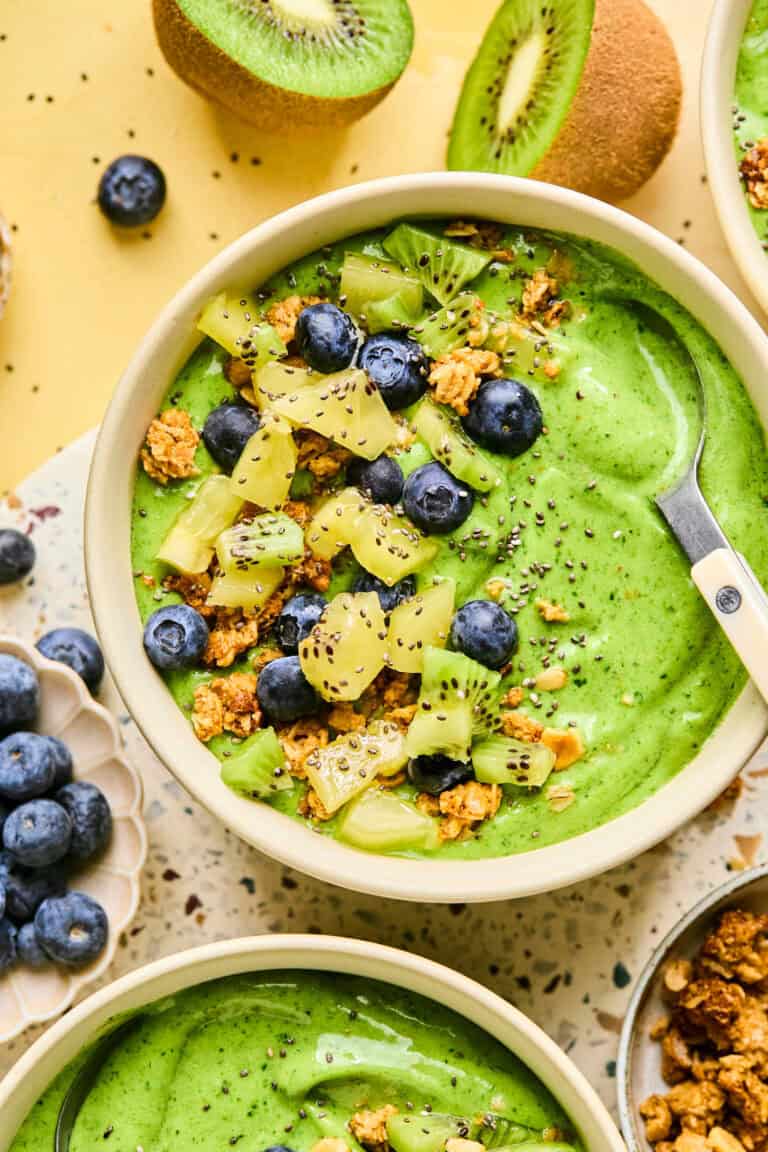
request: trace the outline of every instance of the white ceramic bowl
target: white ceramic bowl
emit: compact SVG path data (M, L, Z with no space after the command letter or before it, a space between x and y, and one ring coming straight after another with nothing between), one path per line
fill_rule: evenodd
M77 872L72 886L91 895L103 905L109 920L108 942L100 957L90 966L74 972L53 967L37 971L18 965L0 978L0 1042L6 1042L31 1025L47 1022L64 1012L82 989L100 978L113 961L120 935L131 922L139 905L141 875L147 852L146 834L141 814L142 790L139 776L124 756L115 719L103 706L94 701L80 677L67 666L44 658L36 649L12 637L0 636L0 652L18 657L36 669L42 694L37 730L61 738L73 753L74 777L97 784L109 802L113 817L113 834L106 853Z
M738 874L703 898L674 926L653 954L637 982L624 1020L617 1063L617 1087L620 1121L629 1152L653 1152L646 1139L639 1108L643 1101L655 1093L665 1094L670 1089L661 1076L661 1046L650 1038L651 1027L670 1011L663 995L663 974L669 962L676 959L694 959L705 939L714 928L721 914L728 908L746 909L760 915L768 910L768 865Z
M101 429L90 474L86 510L86 568L93 612L109 664L125 702L156 753L193 795L246 841L289 866L350 889L409 900L473 902L523 896L569 884L613 867L659 842L710 803L724 789L758 745L765 732L768 715L754 688L748 687L696 759L656 795L625 816L568 842L511 857L467 862L405 859L366 854L313 831L267 806L239 798L221 782L217 762L194 735L188 721L146 659L133 588L130 554L130 513L136 458L148 425L172 379L197 343L195 320L206 299L227 287L254 287L285 265L323 244L404 216L481 216L527 226L567 231L608 244L632 259L674 297L683 301L721 344L750 389L764 425L768 426L768 340L740 302L712 273L665 236L616 208L561 188L528 180L468 173L403 176L348 188L302 204L259 226L223 251L189 282L161 314L135 354L116 391Z
M15 1065L0 1086L0 1152L6 1152L18 1127L46 1086L101 1031L110 1019L202 982L244 972L267 972L278 969L312 970L348 974L383 981L433 1000L471 1021L501 1042L535 1073L565 1109L590 1152L624 1152L620 1136L598 1096L572 1062L546 1034L509 1003L463 975L428 960L378 944L325 936L297 935L268 935L203 946L165 959L131 973L90 997L42 1036Z
M749 215L733 142L732 117L737 60L743 34L752 6L752 0L715 0L711 13L700 77L701 124L708 179L719 220L733 258L753 294L764 310L768 311L768 254L763 249Z

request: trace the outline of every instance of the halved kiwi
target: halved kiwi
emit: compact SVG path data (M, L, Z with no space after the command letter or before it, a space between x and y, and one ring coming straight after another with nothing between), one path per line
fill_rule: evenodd
M448 154L449 168L487 171L535 177L609 200L621 199L634 193L654 172L670 148L678 124L682 92L679 65L672 42L659 19L639 0L505 0L491 23L465 79L454 120Z
M152 0L157 40L169 64L186 83L261 128L285 131L293 127L338 126L353 122L380 101L400 76L410 58L413 42L413 20L407 0Z

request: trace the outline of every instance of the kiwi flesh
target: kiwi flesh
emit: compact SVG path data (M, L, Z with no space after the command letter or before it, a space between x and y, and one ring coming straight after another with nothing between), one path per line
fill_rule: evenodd
M452 301L465 285L479 275L491 261L491 254L431 233L403 222L383 240L383 248L398 261L406 273L411 273L419 278L427 290L442 306Z
M448 153L448 167L528 176L569 187L610 201L632 195L655 171L672 144L678 124L682 90L679 66L672 42L657 16L638 0L534 0L505 0L491 23L465 79L455 116Z
M284 132L293 128L339 127L353 122L377 104L399 78L409 60L413 44L413 19L407 0L152 0L157 41L170 67L191 87L262 129Z
M431 314L417 324L410 335L419 343L430 358L436 359L466 344L474 323L482 318L482 306L478 298L471 291L460 294L447 306Z
M497 722L496 693L501 678L500 673L491 671L461 653L428 646L424 652L421 687L416 714L407 732L406 747L410 757L440 753L460 761L470 761L473 737L490 735Z

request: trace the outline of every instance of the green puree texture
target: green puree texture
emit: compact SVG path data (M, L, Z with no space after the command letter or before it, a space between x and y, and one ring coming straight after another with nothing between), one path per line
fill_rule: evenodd
M539 1132L551 1125L568 1130L568 1119L547 1090L515 1056L477 1027L432 1002L373 981L305 972L279 972L268 975L243 975L201 985L153 1005L108 1058L76 1122L70 1152L90 1152L108 1147L111 1152L181 1152L219 1152L231 1146L254 1150L285 1142L298 1152L307 1152L323 1136L340 1137L360 1152L344 1126L356 1109L393 1103L404 1113L408 1100L418 1113L425 1108L469 1118L491 1111ZM38 1101L12 1143L11 1152L39 1152L52 1147L56 1116L77 1065L64 1070Z
M739 164L747 147L768 136L768 0L755 0L745 30L737 62L735 90L734 143ZM764 210L755 209L747 199L747 207L756 232L762 241L768 241L768 213Z
M516 616L521 640L508 686L540 672L548 640L557 639L552 661L568 668L569 684L556 694L541 693L542 709L528 712L560 728L573 720L584 735L589 755L556 777L575 790L575 803L560 813L550 811L544 794L508 789L500 813L470 841L441 845L441 857L467 859L515 853L565 840L627 812L657 791L688 763L734 702L745 682L745 673L690 580L688 564L651 501L655 493L671 484L684 470L699 432L696 381L685 346L698 362L708 401L708 439L702 467L702 488L733 543L745 553L758 576L768 580L768 461L764 435L744 388L717 345L689 314L616 253L564 236L529 235L512 229L507 240L519 252L514 264L491 266L473 286L491 309L512 312L526 278L556 251L573 264L574 275L561 291L572 300L573 315L555 335L564 350L561 377L543 384L528 380L540 399L548 431L529 453L511 461L496 457L507 479L455 534L459 540L482 528L487 538L458 546L445 539L431 569L457 578L460 600L487 596L486 579L503 576L526 604ZM167 529L197 481L164 490L138 474L133 546L134 569L163 577L163 569L152 560ZM193 355L169 393L201 425L210 408L232 393L222 373L223 356L205 341ZM326 284L350 246L377 252L379 236L373 234L306 258L267 287L277 295L314 292ZM642 329L635 313L609 297L616 292L659 310L677 330L682 344ZM194 672L168 677L168 686L183 709L191 708L193 689L208 673ZM544 624L533 604L538 596L563 605L571 615L568 624ZM145 619L167 597L136 581L138 604ZM520 547L498 564L496 543L521 522ZM401 461L406 471L428 457L419 443ZM295 814L299 789L277 799L282 810ZM220 737L210 747L220 757L232 744ZM213 466L201 447L197 461L205 472ZM319 829L333 835L333 820Z

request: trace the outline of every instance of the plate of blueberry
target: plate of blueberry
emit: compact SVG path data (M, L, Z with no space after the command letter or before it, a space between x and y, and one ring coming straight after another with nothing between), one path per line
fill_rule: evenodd
M141 873L146 856L146 836L141 814L142 796L140 778L124 757L115 720L92 696L103 674L102 654L92 637L78 629L57 629L42 638L35 649L16 638L0 636L0 1002L0 1041L7 1041L31 1024L47 1021L65 1010L82 987L101 976L113 959L119 936L133 918L139 903Z

